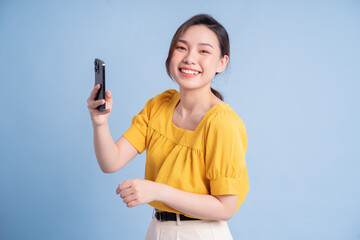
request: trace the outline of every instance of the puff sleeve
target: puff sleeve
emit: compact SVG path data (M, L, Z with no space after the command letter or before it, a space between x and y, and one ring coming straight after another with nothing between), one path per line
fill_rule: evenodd
M244 199L248 191L248 180L245 160L245 156L247 145L247 136L245 126L242 120L234 111L225 110L220 112L216 113L208 125L207 130L205 148L206 177L210 182L210 191L212 195L224 195L228 194L237 195L242 199Z
M154 105L155 99L155 97L149 100L146 103L144 107L138 114L133 117L131 125L129 128L123 135L137 150L140 154L145 150L146 146L146 140L148 124L150 119L151 112Z
M159 94L147 101L144 107L138 114L133 117L131 125L127 131L123 135L137 150L141 154L146 148L146 141L148 137L147 135L149 131L148 130L149 123L152 118L161 110L162 105L168 101L177 91L173 89L169 89Z

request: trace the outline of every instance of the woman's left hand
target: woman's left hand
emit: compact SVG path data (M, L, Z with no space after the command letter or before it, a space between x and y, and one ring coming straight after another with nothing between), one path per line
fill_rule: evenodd
M129 179L119 184L117 189L116 190L116 194L120 194L120 196L123 200L124 203L126 203L127 207L133 207L151 202L156 200L157 196L157 193L159 185L158 183L149 180L139 179Z

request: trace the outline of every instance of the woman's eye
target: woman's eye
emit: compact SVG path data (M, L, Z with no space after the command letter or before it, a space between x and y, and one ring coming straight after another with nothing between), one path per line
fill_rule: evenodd
M185 48L181 46L179 46L175 48L178 49L185 50Z
M205 53L209 53L209 52L205 50L201 50L200 52Z

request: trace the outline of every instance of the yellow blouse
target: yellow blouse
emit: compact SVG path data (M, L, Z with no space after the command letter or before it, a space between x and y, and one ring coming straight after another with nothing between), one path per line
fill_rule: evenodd
M180 99L180 93L174 89L169 89L149 100L138 114L133 117L131 127L122 135L137 149L140 154L146 149L145 179L165 184L184 191L200 194L223 195L239 195L236 211L245 199L249 189L248 176L245 161L245 156L247 145L247 136L244 124L240 117L234 112L228 104L221 102L211 108L202 119L194 131L179 128L171 121L175 107ZM148 204L160 210L178 213L191 217L159 201L153 201Z

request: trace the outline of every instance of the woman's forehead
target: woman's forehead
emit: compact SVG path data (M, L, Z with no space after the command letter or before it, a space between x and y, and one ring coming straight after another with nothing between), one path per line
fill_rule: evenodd
M212 46L213 47L217 44L218 40L216 34L211 30L205 26L203 25L195 25L190 27L182 34L178 40L180 42L182 42L186 44L200 44L204 45L208 44Z

